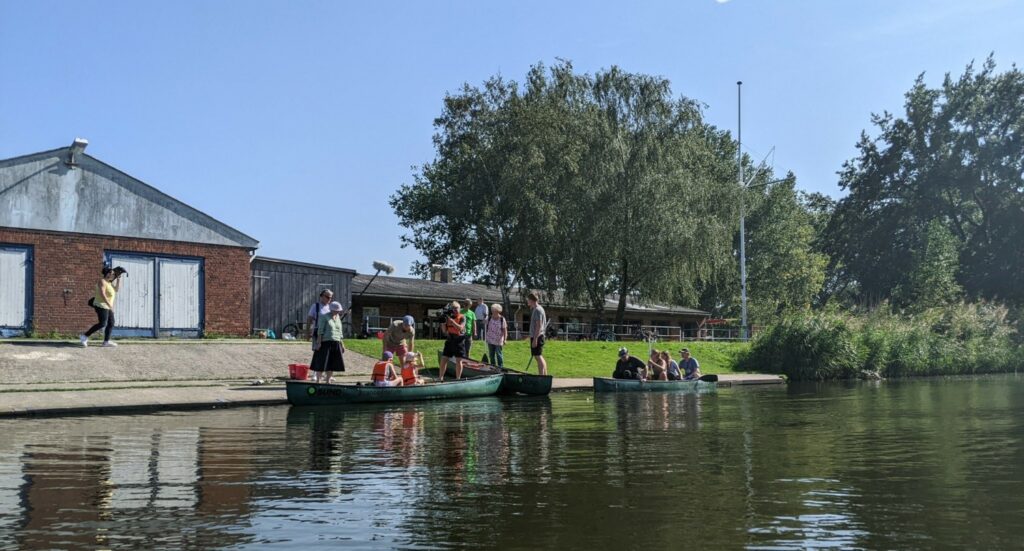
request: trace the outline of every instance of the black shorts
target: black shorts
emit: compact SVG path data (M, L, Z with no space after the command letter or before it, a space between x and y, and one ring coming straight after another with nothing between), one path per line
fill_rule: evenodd
M464 337L460 335L458 336L449 335L446 339L443 349L442 354L443 357L452 358L466 358L466 342Z
M537 339L537 347L531 346L531 356L541 356L543 353L543 348L545 343L545 339L544 335L540 335Z

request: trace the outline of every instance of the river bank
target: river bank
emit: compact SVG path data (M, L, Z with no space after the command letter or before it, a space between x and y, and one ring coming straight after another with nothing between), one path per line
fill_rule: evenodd
M82 348L71 342L40 340L10 340L0 343L0 417L43 415L101 414L131 411L161 411L286 404L283 379L289 363L309 363L309 344L302 342L235 340L189 341L124 341L116 348ZM350 349L346 356L347 372L338 378L339 382L366 381L374 359ZM721 373L721 386L756 384L780 384L784 380L774 375ZM553 391L591 390L592 381L590 377L556 377ZM595 366L595 373L602 375L611 370ZM366 345L376 344L372 341L360 341Z

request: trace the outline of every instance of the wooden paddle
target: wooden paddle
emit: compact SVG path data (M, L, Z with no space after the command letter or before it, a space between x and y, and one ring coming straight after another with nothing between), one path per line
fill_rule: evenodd
M707 375L703 375L697 379L700 381L707 382L718 382L719 378L718 375L713 374L709 374Z

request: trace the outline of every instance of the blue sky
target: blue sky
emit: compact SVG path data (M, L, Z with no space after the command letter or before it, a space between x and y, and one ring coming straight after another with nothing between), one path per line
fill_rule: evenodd
M61 2L0 0L0 159L68 145L76 135L90 139L89 153L261 240L260 254L371 271L372 259L388 260L404 275L418 253L399 247L401 231L386 199L400 184L411 181L412 167L432 159L432 123L445 93L497 73L520 80L531 64L564 58L586 73L613 65L670 78L675 92L704 102L710 122L733 131L736 125L736 80L744 80L743 133L745 148L758 159L773 147L776 172L795 171L801 189L839 195L835 173L855 152L853 146L874 112L901 110L903 94L921 71L932 84L993 52L1001 69L1024 59L1024 3L1004 0L914 1L684 0L651 2L410 2L214 1L132 2L80 0Z

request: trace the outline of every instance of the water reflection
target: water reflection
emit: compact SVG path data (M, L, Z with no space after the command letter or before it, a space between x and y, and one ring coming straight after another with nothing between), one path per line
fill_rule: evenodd
M181 548L350 545L361 547L638 548L924 548L947 545L981 548L1011 548L1024 539L1018 520L1024 505L1024 381L1012 377L720 392L716 395L654 394L613 396L574 394L532 399L497 399L343 408L262 408L160 415L0 421L0 548Z

